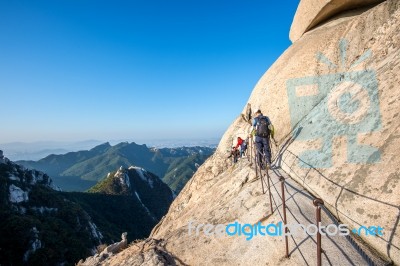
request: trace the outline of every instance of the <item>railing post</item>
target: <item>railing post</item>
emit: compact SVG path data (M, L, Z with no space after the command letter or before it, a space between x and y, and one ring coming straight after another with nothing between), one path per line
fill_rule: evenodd
M251 164L252 160L252 142L251 138L248 137L247 139L249 140L247 144L248 145L248 149L246 151L246 155L248 155L247 158L248 156L248 160Z
M283 221L285 228L285 237L286 251L286 255L287 259L289 256L288 239L288 234L287 236L288 230L287 226L286 228L287 223L286 212L285 192L285 186L284 181L285 183L285 179L284 177L280 177L281 187L282 198L283 214Z
M313 200L313 204L316 208L316 216L317 230L318 228L317 235L317 266L321 266L322 261L321 260L321 255L322 251L321 244L321 236L320 232L321 216L321 205L324 205L323 199L317 198Z
M256 174L256 178L258 178L258 158L256 149L254 146L254 159Z
M258 172L260 176L260 180L262 185L262 190L263 194L265 194L264 183L263 177L262 170L259 164L258 167L256 165L256 169L258 169L258 171L256 172ZM256 164L260 163L258 161L259 159L257 155L257 159Z
M250 156L249 157L251 163L253 160L253 141L251 137L250 138L250 145L249 149L250 147L249 152Z
M267 177L268 186L269 194L269 199L270 203L271 215L273 212L272 197L271 191L270 186L271 188L270 181L270 177L268 171L268 170L266 171Z

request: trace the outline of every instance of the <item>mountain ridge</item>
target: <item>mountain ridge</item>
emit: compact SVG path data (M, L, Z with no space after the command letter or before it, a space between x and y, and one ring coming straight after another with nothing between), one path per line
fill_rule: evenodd
M79 258L87 256L101 243L103 237L89 215L78 205L67 200L57 189L48 175L36 170L29 170L12 162L5 158L0 163L0 211L3 218L0 222L0 262L9 265L27 263L33 265L38 265L44 261L50 264L64 263L71 264Z
M0 264L10 265L15 264L43 265L45 261L49 264L54 265L58 264L73 265L79 260L95 253L99 245L119 241L122 233L126 232L130 241L147 237L154 226L167 211L174 197L173 191L158 177L144 169L132 166L128 169L121 168L104 178L90 193L76 192L63 192L56 186L48 175L42 172L21 166L5 158L0 150L0 215L5 218L0 221Z
M215 149L207 147L190 147L168 148L149 148L145 144L139 145L135 143L122 142L112 146L108 142L85 151L71 152L61 155L50 155L38 161L16 161L26 167L42 170L47 173L65 190L83 191L94 185L108 173L122 166L127 168L133 165L141 167L154 173L162 179L167 176L166 182L174 191L177 194L186 182L193 174L196 169L195 165L201 165L212 153ZM176 161L182 161L177 166L180 174L175 176L170 174L175 169L170 169L170 165Z

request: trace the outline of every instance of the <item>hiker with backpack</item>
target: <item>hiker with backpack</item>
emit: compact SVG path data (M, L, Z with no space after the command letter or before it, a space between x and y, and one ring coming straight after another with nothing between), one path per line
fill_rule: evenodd
M270 167L271 163L271 155L270 142L270 138L273 133L273 127L270 119L262 114L261 110L256 111L253 123L255 138L255 144L258 156L258 160L261 167L266 166ZM263 160L264 155L266 161Z

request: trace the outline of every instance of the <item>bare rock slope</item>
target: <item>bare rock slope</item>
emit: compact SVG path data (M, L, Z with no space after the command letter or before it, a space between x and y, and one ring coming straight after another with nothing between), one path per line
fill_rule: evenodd
M249 240L246 236L207 236L203 230L189 232L189 225L210 224L230 224L236 221L253 225L259 222L265 225L282 221L282 204L279 177L286 178L286 198L289 223L302 223L308 225L315 222L313 200L316 196L324 200L322 223L327 224L338 222L348 224L350 229L366 226L380 226L384 228L382 236L341 236L323 237L323 264L344 265L366 265L372 261L382 265L388 263L400 264L399 212L400 200L399 172L400 162L397 150L399 146L400 70L400 0L387 0L375 6L349 10L343 9L334 17L324 17L330 21L315 26L292 44L258 82L248 101L254 110L259 108L270 117L277 131L276 135L279 145L274 151L276 168L271 172L271 204L267 193L263 193L260 179L256 178L253 165L244 158L233 166L226 158L233 141L238 136L246 137L250 126L240 115L225 133L214 155L203 164L174 201L167 214L153 230L151 238L160 241L144 253L132 247L104 263L108 265L129 264L136 265L132 258L149 254L150 250L162 250L169 259L154 257L154 264L203 265L316 265L315 236L297 236L289 238L289 258L285 257L284 237L257 236ZM307 1L301 0L300 7Z
M292 25L289 36L291 41L294 42L298 40L303 34L319 24L331 18L335 15L347 10L355 9L363 7L367 7L377 3L383 2L385 0L321 0L317 1L313 0L302 0L299 5L295 16Z

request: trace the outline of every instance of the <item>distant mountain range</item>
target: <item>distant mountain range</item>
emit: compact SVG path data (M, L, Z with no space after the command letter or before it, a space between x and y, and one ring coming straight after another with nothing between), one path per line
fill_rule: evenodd
M123 142L113 146L108 142L85 151L71 152L60 155L50 155L38 161L18 161L18 163L28 168L41 170L53 178L54 182L65 191L83 191L88 189L94 185L108 174L121 166L127 168L131 166L135 166L143 168L157 175L167 183L175 193L179 192L201 164L214 152L215 148L203 147L157 148L150 148L145 145L139 145L135 143Z
M2 157L0 157L0 218L0 265L73 265L81 259L94 254L99 244L118 242L122 233L127 232L129 241L147 237L152 229L167 211L173 199L173 192L155 175L139 167L121 168L111 173L88 193L78 192L60 192L47 174L36 170L29 170ZM98 147L93 153L97 152L103 148Z
M26 142L18 142L0 143L0 149L4 151L8 158L13 161L24 160L39 160L51 154L64 154L68 152L87 150L97 145L104 143L106 141L94 140L87 140L83 141L72 142L62 141L48 141ZM215 138L211 138L207 139L174 139L144 140L136 141L136 143L144 143L149 147L164 148L191 147L197 146L215 148L219 142L219 139ZM114 140L110 142L112 145L128 141L126 140Z
M38 160L47 156L51 154L63 154L69 152L89 149L104 142L95 140L85 140L87 141L69 142L55 141L51 141L25 142L16 142L4 143L0 144L0 149L4 151L8 158L13 161L22 160Z

